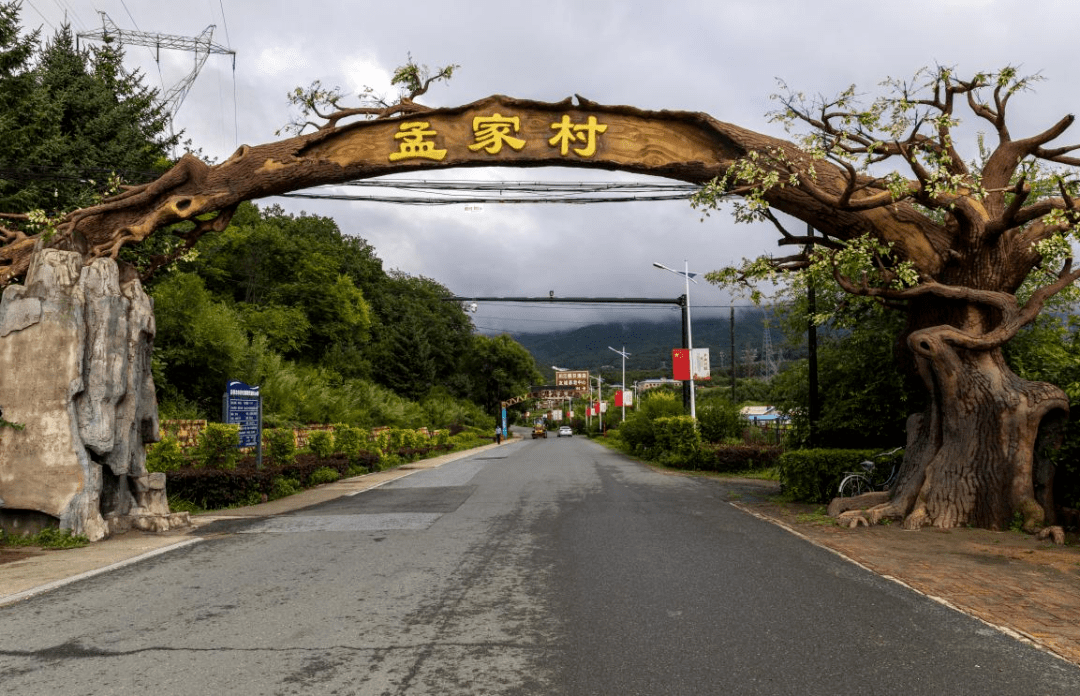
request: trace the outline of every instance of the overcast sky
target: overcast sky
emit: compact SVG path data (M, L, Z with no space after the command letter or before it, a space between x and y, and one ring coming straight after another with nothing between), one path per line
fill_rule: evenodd
M390 95L389 75L409 57L432 67L453 63L462 66L449 83L434 86L420 101L433 107L463 105L494 93L552 102L577 94L604 104L706 112L718 119L775 135L784 133L767 119L779 78L801 91L832 95L854 83L872 95L883 78L909 78L920 66L950 65L963 74L1015 65L1044 77L1036 92L1014 101L1014 136L1030 134L1077 110L1080 69L1077 53L1080 5L1073 0L909 0L903 3L829 0L550 0L509 3L484 0L409 1L318 0L23 0L23 25L50 33L67 19L77 33L101 29L100 10L122 29L195 37L213 23L215 43L234 49L236 57L210 55L175 122L204 154L223 160L241 144L269 143L294 114L286 99L288 91L316 80L354 94L367 85ZM682 278L652 267L653 261L701 273L777 249L772 226L741 226L719 213L705 220L684 201L588 205L504 205L419 207L367 202L318 202L279 198L262 201L334 218L344 232L368 239L388 269L434 278L459 296L559 296L676 297L683 292ZM481 305L474 323L488 330L552 330L621 317L630 310L554 312L549 308ZM158 64L150 48L127 48L129 67L142 67L149 83L167 89L192 70L193 54L163 51ZM470 169L449 172L451 179L557 180L633 180L617 173L548 169ZM691 287L692 306L727 305L728 295L707 284ZM1080 141L1079 125L1064 140Z

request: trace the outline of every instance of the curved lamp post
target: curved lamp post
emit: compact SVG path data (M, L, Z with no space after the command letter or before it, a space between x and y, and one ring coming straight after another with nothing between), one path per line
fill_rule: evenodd
M621 355L622 357L622 382L621 386L622 392L622 420L625 421L626 415L626 391L625 368L625 361L629 358L630 354L625 351L625 345L621 351L610 346L609 349Z
M697 281L693 277L697 274L688 272L688 262L684 259L684 271L679 271L671 268L659 263L654 262L653 266L673 273L684 277L685 281L686 305L686 325L687 343L686 348L692 355L692 335L690 317L690 303L689 284L692 280L697 285ZM691 362L691 373L689 382L690 392L690 415L692 419L696 420L695 386L693 381L692 364Z

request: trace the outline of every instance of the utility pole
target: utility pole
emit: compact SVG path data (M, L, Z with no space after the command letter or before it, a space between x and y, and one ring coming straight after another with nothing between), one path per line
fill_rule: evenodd
M622 421L625 422L626 416L626 379L625 368L626 360L629 358L630 354L625 351L625 344L621 351L609 346L609 349L621 355L622 359L622 379L621 390L622 396L621 400L622 404Z
M816 312L816 295L812 278L809 278L807 287L808 319L807 329L808 351L808 368L809 372L808 381L809 396L808 401L808 417L809 421L808 434L808 444L811 448L815 445L816 425L820 415L820 406L818 398L818 367L817 334L814 319ZM814 228L808 224L807 229L808 237L814 238ZM807 244L806 253L808 254L813 250L813 242Z
M735 338L735 320L734 305L730 305L729 323L731 358L731 371L730 375L731 389L731 394L732 404L736 403L736 361Z

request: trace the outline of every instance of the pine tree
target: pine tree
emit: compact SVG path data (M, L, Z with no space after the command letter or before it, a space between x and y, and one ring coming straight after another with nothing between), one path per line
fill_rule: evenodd
M168 155L180 137L169 133L168 116L153 90L144 85L141 73L130 74L123 71L123 50L110 44L90 50L78 49L70 26L64 26L43 46L39 45L39 31L19 40L18 3L0 5L0 164L0 212L23 213L36 209L54 213L92 204L95 196L105 192L114 173L131 182L153 180L170 165Z

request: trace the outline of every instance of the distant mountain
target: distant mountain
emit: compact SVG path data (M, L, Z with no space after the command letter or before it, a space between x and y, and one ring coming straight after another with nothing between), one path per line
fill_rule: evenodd
M645 321L596 324L569 331L542 333L511 333L512 337L531 353L544 374L550 374L552 366L570 369L587 369L594 372L601 366L612 366L603 371L609 376L622 368L622 358L608 347L624 350L632 356L625 362L629 380L632 371L635 379L670 376L671 349L681 347L681 320L654 322ZM692 343L694 348L709 348L713 372L728 372L731 362L731 331L728 319L710 319L693 319ZM735 350L740 366L746 363L749 351L753 351L753 361L761 361L764 344L764 323L761 310L738 311L735 320ZM796 351L784 345L784 337L777 328L771 328L770 337L775 357L780 350L784 359L793 358ZM738 374L744 375L741 366Z

